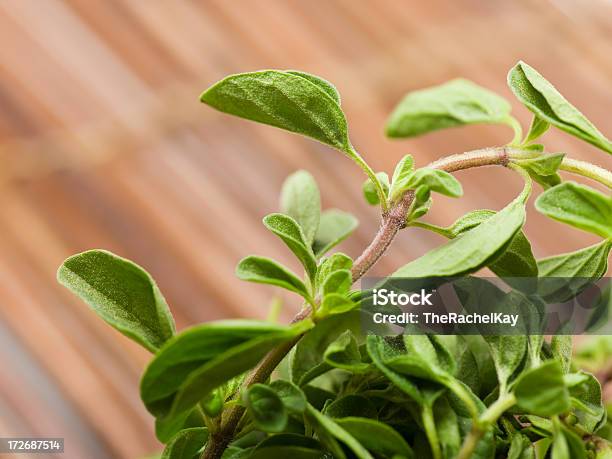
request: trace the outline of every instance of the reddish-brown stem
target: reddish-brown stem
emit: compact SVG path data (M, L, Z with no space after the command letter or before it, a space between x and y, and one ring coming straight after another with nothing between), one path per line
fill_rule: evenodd
M408 190L399 201L383 214L380 228L372 241L360 256L356 259L352 269L353 282L359 280L384 254L405 222L407 214L414 198L414 192ZM509 159L509 150L504 147L477 150L449 156L430 163L429 167L451 172L476 167L495 165L507 166ZM234 404L224 415L219 429L215 432L211 432L209 440L201 457L203 459L219 459L234 436L236 428L244 412L244 407ZM301 336L289 342L284 343L267 354L246 378L243 387L248 387L254 384L267 380L275 368L299 340ZM310 308L305 308L293 319L292 323L298 322L310 316Z

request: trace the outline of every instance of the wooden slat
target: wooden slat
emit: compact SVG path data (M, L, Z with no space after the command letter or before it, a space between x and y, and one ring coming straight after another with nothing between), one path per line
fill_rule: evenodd
M0 434L63 432L68 442L64 458L101 457L135 458L158 449L151 420L138 398L138 378L150 355L110 328L55 282L55 269L66 255L100 246L137 261L154 275L171 305L180 329L201 321L237 316L264 317L275 289L244 284L233 276L237 260L250 253L272 256L296 270L301 269L280 242L261 225L261 217L278 209L278 193L285 176L301 167L311 171L320 184L324 206L351 210L361 220L360 228L340 249L356 257L370 239L378 226L377 210L365 205L361 196L362 173L345 157L320 144L278 130L231 118L198 104L200 90L229 73L266 68L298 68L324 76L339 87L353 143L376 170L390 171L403 154L412 153L420 166L441 155L508 141L508 128L489 126L450 130L407 141L387 141L381 133L387 116L405 92L462 75L513 99L505 83L506 72L520 58L536 66L605 133L611 134L610 107L612 5L607 2L543 2L535 0L500 2L433 0L358 2L343 0L313 2L271 0L260 2L210 0L182 2L22 0L18 2L0 1L0 332L0 358L16 371L0 376ZM465 195L460 201L437 196L428 220L442 225L475 207L499 208L519 190L519 180L508 170L462 171ZM583 247L597 238L550 221L530 210L527 228L537 256ZM382 275L442 242L438 236L415 229L404 231L372 273ZM610 157L553 129L544 137L551 148L610 167ZM284 294L286 320L299 305L296 299ZM517 116L527 124L531 115L513 101Z

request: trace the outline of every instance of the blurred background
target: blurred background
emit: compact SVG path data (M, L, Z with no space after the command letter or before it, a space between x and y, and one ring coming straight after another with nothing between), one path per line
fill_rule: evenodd
M228 74L266 68L299 69L319 75L336 84L342 96L353 143L375 170L391 171L401 156L411 152L420 166L445 154L508 142L512 135L508 128L488 126L444 131L408 141L389 141L382 134L386 117L405 92L458 77L467 77L511 99L518 118L527 124L531 116L513 98L506 85L506 72L521 58L542 72L609 137L612 133L612 3L598 0L513 1L297 1L0 0L0 363L0 436L17 435L66 437L66 458L135 458L161 449L153 434L153 422L139 401L138 379L150 355L102 322L88 308L55 283L55 271L65 257L88 248L105 248L138 262L156 278L174 313L179 330L201 321L233 317L265 317L276 290L241 283L233 275L239 258L252 253L272 256L296 268L285 248L260 223L262 216L278 208L278 193L285 176L301 167L311 171L320 184L324 207L336 207L356 213L361 222L358 231L340 249L356 257L377 230L377 211L367 206L361 196L362 174L348 159L322 145L294 135L220 114L197 102L201 90ZM499 209L520 190L520 180L502 168L460 172L466 195L458 201L437 196L428 220L442 225L473 208ZM531 213L527 228L538 257L593 244L597 239ZM374 273L386 273L442 242L439 237L413 228L402 233ZM610 157L553 129L544 138L549 148L610 167ZM298 306L288 299L282 318L289 318Z

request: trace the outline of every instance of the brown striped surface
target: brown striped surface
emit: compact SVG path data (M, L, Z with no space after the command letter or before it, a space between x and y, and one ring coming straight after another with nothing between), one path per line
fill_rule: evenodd
M232 274L237 261L249 252L272 256L293 267L297 266L280 243L259 224L262 216L277 209L278 192L285 176L300 167L310 170L319 181L325 206L353 211L362 221L358 231L341 249L356 257L376 231L376 210L367 207L360 196L362 174L348 159L322 145L281 131L224 116L198 103L199 92L226 74L265 68L295 68L318 74L335 83L341 93L354 144L375 169L390 171L403 154L412 153L420 166L444 154L507 142L511 135L505 127L475 127L447 131L404 142L386 140L381 133L386 116L405 92L462 75L511 98L505 83L507 70L520 58L539 69L609 137L612 133L610 110L612 103L612 4L604 1L395 1L284 1L0 0L0 393L0 436L65 436L67 458L136 458L159 449L150 418L138 399L138 378L150 355L102 323L86 307L55 283L55 271L65 256L90 248L106 248L138 262L153 274L170 303L180 329L197 322L228 317L265 317L274 289L241 284ZM467 196L459 200L436 198L429 220L443 225L473 207L499 208L519 191L520 181L510 171L490 169L460 173ZM538 257L595 243L594 237L548 221L531 212L527 228ZM401 234L389 254L374 269L381 275L442 242L438 237L414 228ZM549 148L611 167L610 156L553 130L544 136ZM513 101L518 118L528 124L530 114ZM297 304L288 296L284 320L292 314Z

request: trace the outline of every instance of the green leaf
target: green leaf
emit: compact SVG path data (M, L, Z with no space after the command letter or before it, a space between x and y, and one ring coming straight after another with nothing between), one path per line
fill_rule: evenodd
M246 406L252 416L255 423L260 429L266 432L280 432L284 430L288 420L288 414L282 400L273 389L263 384L253 384L245 393L243 398Z
M530 286L527 278L537 277L538 273L537 263L531 249L531 246L523 231L517 232L501 255L500 255L489 264L489 268L500 277L504 278L509 284L515 283L519 283L523 286ZM497 212L490 210L483 209L469 212L455 221L453 224L445 228L430 226L425 227L437 232L449 238L453 239L474 228L493 216ZM516 281L512 278L524 278L524 280Z
M407 224L408 223L417 219L421 217L426 214L429 210L432 204L431 194L431 190L425 185L420 185L415 191L413 203L410 210L409 214L406 219Z
M535 202L535 206L538 211L549 217L575 227L601 236L605 238L612 238L612 196L607 196L592 188L572 182L565 182L543 192Z
M355 455L359 459L373 459L369 452L348 432L333 420L330 418L324 415L310 405L308 404L306 412L310 420L315 426L315 430L322 431L345 444Z
M307 136L343 151L350 151L350 144L346 119L335 98L330 94L329 85L323 89L322 79L316 77L316 82L311 78L305 78L303 74L298 75L276 70L263 71L231 75L218 82L202 93L200 100L218 110L236 116L276 127Z
M509 450L507 459L536 459L534 447L528 437L520 434L513 435Z
M205 427L205 422L200 409L197 407L189 411L187 411L181 415L169 420L157 419L155 421L155 435L159 441L165 444L169 442L179 431L186 429L198 427Z
M286 215L278 213L266 215L263 220L264 225L284 242L300 261L311 279L315 278L317 265L313 252L309 244L307 244L303 231L296 221L292 218Z
M254 366L273 346L295 339L314 325L309 319L288 327L264 322L235 320L208 323L190 328L177 335L167 342L147 367L141 381L141 397L148 410L156 417L171 419L189 410L214 390L232 378L241 374Z
M296 275L280 264L268 258L255 256L248 256L240 261L236 269L236 274L239 279L252 282L267 284L278 286L297 293L305 298L309 298L310 296L307 289L302 281Z
M208 438L208 430L205 428L191 428L180 431L176 436L175 435L166 446L161 456L161 459L194 459L198 457Z
M317 323L316 327L302 338L295 347L295 351L291 364L291 378L294 383L301 387L306 384L315 377L321 374L321 371L316 369L319 365L324 364L324 354L328 346L343 332L348 329L352 330L355 333L359 333L361 328L360 315L359 311L351 311L346 313L333 315L326 318Z
M324 281L322 287L322 292L325 296L331 293L336 293L345 295L348 293L352 283L351 271L347 269L339 269L341 270L336 270L331 273L327 277Z
M556 415L567 411L570 407L569 393L564 383L562 368L559 362L550 360L544 363L538 367L527 371L521 374L513 388L514 394L517 400L518 407L529 413L544 417Z
M284 182L281 193L281 208L282 212L290 216L298 223L302 230L307 244L311 245L313 241L319 225L321 209L321 203L319 190L316 182L309 172L301 170L290 175Z
M461 438L459 428L457 415L450 405L446 397L441 397L434 403L434 412L435 424L439 439L443 457L449 459L456 458L461 446Z
M441 395L444 389L432 390L422 389L417 386L416 383L389 367L386 362L400 355L400 350L390 345L381 337L373 335L369 335L366 339L366 345L368 353L374 365L399 389L406 394L413 400L419 404L423 405L432 406L436 398Z
M574 136L594 145L603 150L612 153L612 143L579 111L572 105L541 75L534 69L520 60L515 67L508 73L508 83L515 96L531 111L539 118Z
M375 185L372 180L368 178L364 182L362 186L362 190L365 200L371 205L378 205L380 202L380 200L377 189ZM376 176L383 188L383 190L388 196L389 188L389 179L388 175L384 172L377 172Z
M318 286L322 285L326 278L333 272L339 270L349 270L352 268L353 262L351 258L343 253L337 252L328 257L323 259L319 265L316 278L316 285Z
M525 211L523 203L517 199L486 221L456 238L434 249L423 256L409 263L393 273L392 277L420 278L429 277L455 276L476 271L498 256L521 228L525 219Z
M285 459L289 458L294 459L320 459L325 457L325 453L319 450L297 446L284 445L286 446L273 446L262 448L258 448L251 454L243 458L252 459Z
M152 352L157 351L175 332L174 322L165 299L151 276L139 266L110 252L102 250L90 250L67 258L58 269L57 276L58 281L83 300L105 321L114 328Z
M389 191L389 196L397 197L398 194L401 193L403 187L405 190L406 183L410 176L413 172L414 168L414 160L412 156L408 154L403 157L397 164L394 171L391 184L391 187Z
M435 337L430 337L426 335L403 335L403 343L405 348L405 352L400 353L395 356L386 358L384 363L391 369L402 374L426 379L445 384L454 370L454 362L443 353L441 354L439 347L435 345Z
M551 351L554 359L555 359L561 364L563 373L565 374L569 372L571 364L572 352L572 335L554 335L551 339Z
M312 248L316 256L319 257L326 253L345 239L355 230L358 225L358 221L352 214L335 209L330 209L323 212L321 216L320 224L313 243Z
M555 429L550 458L553 459L587 459L586 450L582 439L573 432L561 425L559 421L555 419Z
M514 160L514 162L527 170L535 173L540 176L550 176L556 174L565 156L564 152L554 154L546 154L533 158Z
M540 276L545 277L570 278L574 277L579 278L599 278L605 274L607 270L607 262L608 256L612 247L612 241L605 240L599 243L580 250L537 260Z
M506 100L494 93L472 82L462 79L456 79L441 85L408 93L391 114L386 126L386 133L390 138L411 137L441 129L469 124L486 123L509 124L511 106Z
M595 376L586 372L581 371L577 373L586 379L570 388L570 397L575 409L574 413L578 419L578 423L588 432L593 434L599 430L606 422L606 411L602 401L602 390L601 385Z
M319 310L317 312L317 316L322 318L331 315L344 313L357 308L358 304L354 302L349 298L341 294L333 293L329 293L323 297Z
M519 231L515 235L508 246L502 254L489 265L489 268L498 276L516 288L529 287L529 289L535 288L536 279L538 275L538 267L537 262L533 254L530 243L523 231Z
M339 93L334 85L328 81L322 78L305 72L290 70L285 72L291 74L304 78L312 83L316 85L333 99L339 106L341 103L341 98Z
M341 419L336 419L336 423L346 431L366 448L375 453L388 457L400 456L404 458L411 459L415 457L413 452L409 445L399 433L386 424L375 420L359 417L346 417Z
M364 417L374 419L378 419L378 410L375 404L368 398L362 395L352 394L341 396L325 406L324 414L333 418L360 417Z
M333 367L342 369L356 373L365 372L370 366L366 363L362 362L361 356L357 342L355 337L350 330L346 330L335 340L328 346L324 354L324 359L326 363Z
M524 139L523 144L527 144L534 141L546 132L551 125L546 121L534 114L530 127L529 131Z
M495 336L483 336L490 348L491 355L495 365L501 393L505 392L511 377L520 366L527 350L527 337L523 335L505 335Z
M454 176L445 171L426 167L415 170L402 182L397 184L397 186L391 185L394 191L390 192L390 199L395 201L406 189L415 189L424 186L431 191L452 197L460 197L463 193L462 186Z
M278 394L284 405L290 412L297 413L303 413L306 407L306 398L303 392L296 385L289 381L283 380L276 380L270 383L270 387Z

